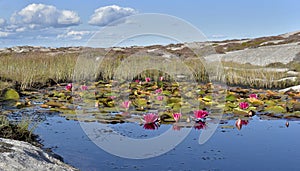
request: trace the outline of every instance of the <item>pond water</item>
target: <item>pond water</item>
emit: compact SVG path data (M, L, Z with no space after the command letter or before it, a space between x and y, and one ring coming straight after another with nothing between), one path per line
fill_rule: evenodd
M116 156L105 151L96 145L86 134L82 128L82 124L79 121L67 120L63 117L56 115L47 116L46 120L39 124L35 131L43 141L45 148L51 148L54 152L63 157L65 162L83 170L93 171L94 170L146 170L299 170L300 149L299 151L300 139L298 138L300 127L300 121L289 121L289 127L286 127L286 120L262 120L257 116L252 117L247 125L243 125L242 129L238 130L235 126L235 120L231 120L219 125L213 136L205 143L201 145L198 142L202 130L198 130L193 128L186 138L173 149L159 156L146 159L129 159ZM112 129L121 134L129 137L141 139L149 138L159 136L172 127L172 125L161 125L157 130L146 130L141 126L135 123L124 123L122 124L108 124ZM83 123L95 127L102 125L96 122Z

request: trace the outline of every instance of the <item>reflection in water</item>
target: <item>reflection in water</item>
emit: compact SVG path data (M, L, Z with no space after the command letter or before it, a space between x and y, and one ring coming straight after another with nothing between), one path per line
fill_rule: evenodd
M247 120L242 120L239 118L237 119L235 124L238 130L241 130L243 125L246 125L250 122Z
M285 125L287 126L285 127L289 127L289 122L287 120Z
M206 123L205 122L200 120L201 121L197 121L194 125L194 128L200 130L201 129L205 129L206 127Z
M172 127L172 129L176 131L180 131L181 127L175 123L174 123Z
M158 124L154 123L146 123L148 124L144 124L143 127L145 129L149 130L153 130L158 129L159 125L158 127Z

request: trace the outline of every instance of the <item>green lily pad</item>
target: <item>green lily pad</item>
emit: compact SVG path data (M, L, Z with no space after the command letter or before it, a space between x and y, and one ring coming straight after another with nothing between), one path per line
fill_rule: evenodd
M238 99L237 98L235 95L231 94L230 94L226 96L226 101L233 102L234 102Z
M177 98L173 97L171 99L170 97L167 101L168 104L173 103L177 103L181 102L181 98Z
M272 100L266 100L265 103L267 106L275 106L276 104L277 103Z
M287 111L281 106L269 106L271 107L266 107L265 110L267 112L280 113L284 113Z
M51 107L54 107L59 108L63 106L65 106L61 103L53 101L50 101L46 103L45 104Z
M249 113L247 112L249 111L238 108L234 108L233 111L234 114L241 115L246 115Z

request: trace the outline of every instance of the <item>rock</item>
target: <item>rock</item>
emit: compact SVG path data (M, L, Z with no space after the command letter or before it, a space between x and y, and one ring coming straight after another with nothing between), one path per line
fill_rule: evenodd
M41 170L46 171L50 170L71 171L78 170L71 166L70 166L55 158L41 149L30 144L29 143L20 141L0 138L0 166L1 170L8 170L12 171L23 170Z
M294 86L283 89L279 90L279 92L283 92L292 91L300 92L300 85L296 85L298 86Z
M10 88L8 89L4 89L1 96L4 101L10 100L14 100L16 101L20 99L19 93L15 90Z

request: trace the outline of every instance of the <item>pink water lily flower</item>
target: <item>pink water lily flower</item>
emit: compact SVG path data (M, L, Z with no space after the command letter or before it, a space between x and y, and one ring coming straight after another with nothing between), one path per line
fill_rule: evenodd
M88 86L84 85L82 85L81 88L82 91L84 91L88 90Z
M243 109L243 110L248 108L249 106L248 102L241 102L239 105L240 108Z
M114 98L115 100L116 96L110 96L109 98L113 100Z
M164 98L164 96L157 96L157 100L160 101L162 101Z
M135 80L136 83L139 83L141 81L139 80Z
M124 101L123 103L122 101L121 107L127 110L129 109L131 102L132 101Z
M151 80L151 78L147 77L145 79L146 82L150 82Z
M208 114L208 112L204 110L196 110L195 112L194 110L194 115L197 121L198 120L199 120L207 116Z
M251 94L250 93L249 98L253 98L258 99L258 98L257 94Z
M148 124L155 123L158 119L158 115L153 113L148 113L150 114L147 114L143 116L144 118L143 122L146 124Z
M164 77L163 78L162 76L158 78L160 79L158 80L163 81Z
M241 130L243 125L247 125L248 123L248 121L246 120L242 120L239 118L238 118L235 124L238 130Z
M158 89L156 89L155 92L157 94L162 93L162 89L160 88Z
M179 122L177 121L181 118L182 114L180 113L173 113L173 117L176 122Z
M68 91L71 91L72 89L72 83L71 83L67 84L68 85L64 88Z

